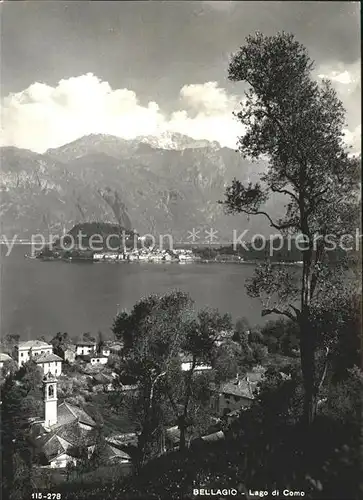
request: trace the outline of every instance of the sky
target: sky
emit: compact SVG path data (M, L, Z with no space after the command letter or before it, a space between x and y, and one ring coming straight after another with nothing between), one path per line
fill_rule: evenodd
M194 138L220 141L221 145L235 148L238 135L244 132L231 113L239 108L245 88L242 83L228 82L227 75L229 56L244 44L246 36L258 30L269 36L281 30L293 33L299 42L305 45L317 65L313 75L318 79L324 76L331 79L347 111L346 141L360 152L361 119L360 110L360 15L358 2L310 2L154 1L115 2L5 1L1 5L0 83L1 87L1 144L17 146L39 152L59 146L91 133L102 133L131 138L141 135L162 135L169 132L181 132Z

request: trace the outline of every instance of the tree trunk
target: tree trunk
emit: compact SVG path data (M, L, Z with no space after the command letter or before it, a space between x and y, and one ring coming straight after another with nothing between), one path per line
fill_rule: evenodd
M197 360L195 356L193 356L192 365L187 377L187 382L186 395L183 414L181 415L179 419L180 439L179 450L184 451L186 447L186 436L187 422L189 403L192 391L192 381L195 368Z
M310 426L315 419L317 406L317 399L315 377L315 350L314 333L312 330L307 316L308 312L306 310L300 319L300 336L301 366L303 378L304 394L303 416L303 420L306 426Z
M300 329L300 338L301 366L303 378L304 394L303 417L303 422L307 427L311 425L315 419L317 404L315 373L315 338L310 321L311 285L311 271L312 255L311 238L306 225L304 233L308 235L309 239L309 248L303 252L303 267L302 278L301 301L301 311L299 319Z
M179 450L182 451L184 451L186 447L186 424L184 415L181 415L179 422L180 436Z

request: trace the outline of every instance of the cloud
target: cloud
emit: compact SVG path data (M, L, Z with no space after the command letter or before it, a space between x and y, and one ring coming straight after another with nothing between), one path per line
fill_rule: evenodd
M170 114L164 112L157 102L151 101L145 104L141 103L135 92L127 88L113 89L109 83L100 79L92 73L61 80L55 87L37 82L20 92L10 94L2 100L1 116L2 128L1 145L12 145L42 153L49 148L55 148L89 134L96 133L109 134L128 139L132 139L141 135L162 136L168 132L178 132L196 139L205 139L218 142L223 146L235 148L238 136L243 135L243 127L233 116L233 111L237 110L242 97L228 92L213 81L203 83L184 85L179 92L179 108ZM350 92L360 85L358 67L354 65L336 67L319 67L319 76L327 75L336 79L333 81L342 97L346 97L355 114L356 97ZM360 120L351 124L350 129L346 131L346 140L355 150L360 151Z
M323 79L327 79L331 80L336 87L338 92L346 94L354 90L355 86L360 85L360 60L352 64L337 63L333 65L326 66L320 66L319 71L318 78ZM340 96L344 99L344 95Z
M345 141L352 149L352 153L356 154L361 152L361 125L358 125L352 132L347 129L344 130L344 137Z
M196 139L216 140L225 146L235 147L238 135L242 132L241 125L234 120L232 113L239 100L236 96L230 96L214 82L186 85L180 90L180 99L183 109L174 112L169 117L162 111L157 103L152 101L145 105L141 105L134 91L127 89L112 89L109 83L101 80L91 73L62 80L54 87L41 83L34 83L22 92L11 94L4 99L2 105L2 145L13 145L39 152L68 143L84 135L95 133L109 134L129 139L142 135L159 135L168 131L184 133Z

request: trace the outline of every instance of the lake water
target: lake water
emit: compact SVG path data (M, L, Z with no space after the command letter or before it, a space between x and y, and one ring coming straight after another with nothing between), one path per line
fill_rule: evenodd
M51 337L59 331L66 332L73 336L88 332L95 334L100 330L108 335L119 303L120 308L130 309L139 299L152 293L163 293L177 289L190 293L198 308L208 305L217 308L222 312L230 312L234 319L245 315L252 323L262 323L260 301L247 297L244 285L253 272L254 265L189 263L183 265L176 263L121 263L117 264L101 263L70 263L59 261L41 262L43 261L25 259L23 255L31 250L25 245L15 246L9 256L5 257L6 247L1 244L1 334L16 333L24 340L42 336Z

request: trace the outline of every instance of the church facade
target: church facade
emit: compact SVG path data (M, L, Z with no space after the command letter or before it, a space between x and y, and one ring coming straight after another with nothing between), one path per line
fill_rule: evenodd
M66 467L68 463L76 464L77 460L75 450L81 445L87 449L88 457L90 458L95 449L97 438L96 423L83 409L65 402L58 404L57 391L57 379L51 372L47 372L43 379L44 399L44 420L39 420L32 423L32 431L33 441L41 464L46 467L55 468L62 468ZM107 451L111 462L117 461L119 463L131 464L131 458L127 453L108 444Z

